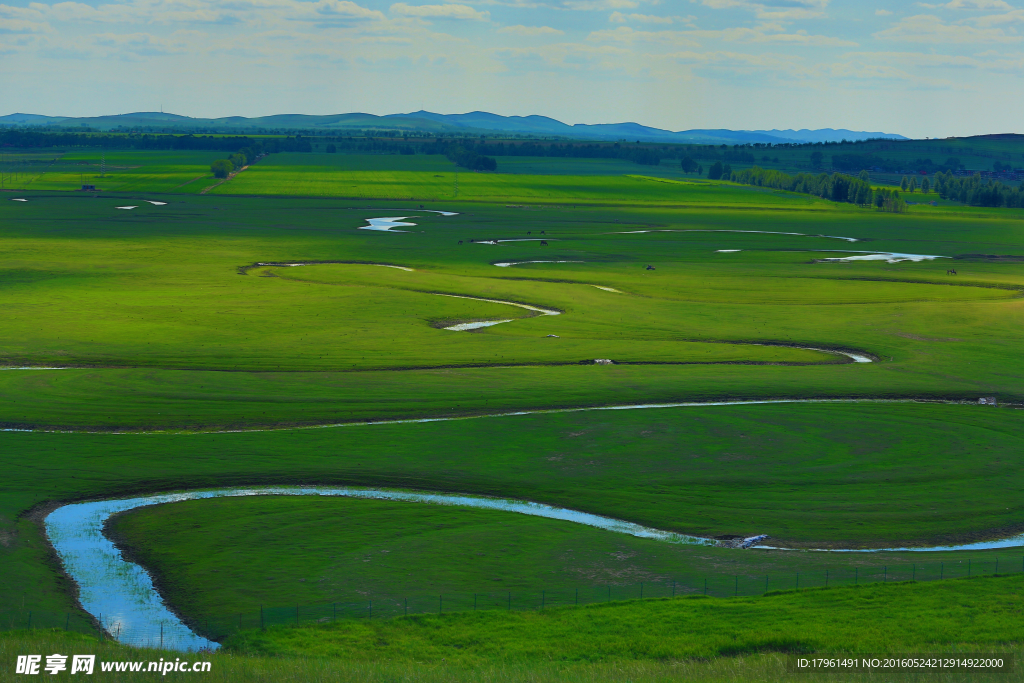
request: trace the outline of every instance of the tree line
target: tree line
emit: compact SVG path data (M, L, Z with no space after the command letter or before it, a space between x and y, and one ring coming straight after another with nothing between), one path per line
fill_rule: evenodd
M899 195L899 191L882 188L873 189L864 171L857 177L839 173L822 173L816 174L802 173L792 176L781 171L764 169L756 166L751 168L733 172L724 178L738 183L783 190L817 196L832 201L849 203L865 206L874 206L886 212L900 213L906 210L906 202Z
M301 136L282 138L251 138L247 136L232 136L228 137L185 135L121 135L57 132L41 132L17 129L0 130L0 146L23 148L56 147L97 147L108 149L234 151L244 147L259 145L267 152L311 152L312 148L309 139Z

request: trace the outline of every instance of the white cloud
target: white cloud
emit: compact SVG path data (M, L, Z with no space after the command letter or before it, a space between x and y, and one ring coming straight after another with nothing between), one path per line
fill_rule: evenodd
M949 9L988 10L1011 10L1014 8L1002 0L952 0L949 2L941 5L933 6Z
M876 16L890 16L894 13L893 12L888 10L882 9L878 9L874 12Z
M51 31L49 24L33 22L22 19L11 19L0 17L0 34L10 34L41 33Z
M487 21L489 17L489 12L481 12L466 5L454 4L432 5L409 5L405 3L396 3L391 6L390 11L393 15L431 19L445 19L466 20Z
M625 26L621 26L614 29L610 29L595 31L589 34L588 39L601 42L610 42L631 43L639 41L644 43L657 42L669 43L681 46L699 46L697 42L687 36L684 32L674 31L638 31Z
M691 0L691 2L698 3L714 9L745 9L755 12L758 18L778 20L791 20L815 18L823 17L830 0Z
M960 44L997 42L1002 43L1019 42L1021 37L1006 33L1003 29L991 28L979 28L961 23L947 24L935 15L917 15L904 18L891 28L873 34L875 38L915 43Z
M610 14L609 21L612 23L625 23L629 21L641 23L669 24L673 24L673 18L666 16L645 15L634 13L627 15L617 11Z
M548 26L536 26L514 25L503 27L497 30L500 33L506 33L523 36L561 35L565 32Z
M640 4L634 0L566 0L564 5L567 9L580 10L593 10L602 11L624 9L636 9Z

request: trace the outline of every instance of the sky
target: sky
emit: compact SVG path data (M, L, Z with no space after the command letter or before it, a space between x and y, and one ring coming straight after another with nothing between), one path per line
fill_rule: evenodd
M896 133L919 138L1024 131L1024 8L1001 0L953 0L938 3L854 0L465 0L427 4L381 0L108 0L45 2L10 0L0 3L0 112L84 116L160 110L198 117L364 112L382 114L427 110L446 114L481 110L506 115L546 115L568 123L613 123L627 121L673 130L700 128L762 129L839 128Z

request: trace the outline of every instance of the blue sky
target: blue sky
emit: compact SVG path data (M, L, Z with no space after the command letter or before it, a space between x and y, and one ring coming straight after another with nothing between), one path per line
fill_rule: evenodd
M82 116L160 109L199 117L360 111L381 114L425 109L445 113L484 110L502 114L543 114L571 123L636 122L676 130L694 128L843 128L900 133L916 137L1019 132L1024 94L1024 10L1003 0L953 0L933 3L812 0L468 0L428 3L369 0L132 0L48 2L10 0L0 5L0 111Z

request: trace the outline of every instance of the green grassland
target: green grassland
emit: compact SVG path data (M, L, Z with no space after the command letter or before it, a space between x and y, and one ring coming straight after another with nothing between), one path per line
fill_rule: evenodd
M210 192L216 195L258 195L331 197L425 201L459 200L477 202L520 202L616 205L744 205L770 207L793 204L824 209L823 201L816 198L723 183L642 176L642 166L633 171L635 175L539 175L463 172L459 174L456 195L456 167L440 156L380 156L366 167L359 163L361 156L297 153L283 153L269 156Z
M712 535L762 533L798 547L872 547L992 538L1021 530L1021 411L1012 406L897 404L783 404L481 417L499 412L701 400L840 397L1024 401L1018 336L1024 313L1021 221L1015 212L917 206L901 216L726 183L684 182L560 168L561 173L460 174L456 201L452 165L430 156L271 155L204 196L204 155L120 153L106 157L121 190L99 195L56 191L79 186L73 171L45 173L22 202L0 201L0 359L3 365L67 370L0 370L0 424L15 431L0 432L0 566L0 604L60 610L75 604L40 531L39 518L53 502L149 491L242 484L327 483L453 491L524 498L684 532ZM595 581L696 572L748 574L818 570L833 558L817 553L747 553L717 549L671 548L534 519L354 501L258 500L166 505L122 518L126 541L176 587L172 601L192 613L369 591L476 590L480 583L539 587L594 577ZM950 257L917 263L816 261L849 255L847 248ZM367 217L414 216L404 234L360 230ZM382 549L402 556L372 578L357 558ZM474 333L437 329L451 321L512 320ZM532 316L523 308L438 294L494 299L557 309L560 315ZM515 540L516 554L478 556L470 548L495 546L503 534ZM863 364L799 346L862 351L877 361ZM412 424L356 424L373 420L441 417L468 419ZM188 561L183 550L196 523L205 551ZM94 169L96 152L74 152L60 161ZM299 569L330 580L286 583ZM875 556L843 556L845 566L878 562ZM417 211L420 204L461 214L449 217ZM547 240L479 245L478 240L539 238ZM499 261L575 261L495 267ZM566 559L568 548L585 558L582 569Z
M213 178L209 167L214 160L225 156L220 152L176 151L76 150L61 154L54 164L34 164L13 186L17 188L36 191L55 190L62 191L79 190L83 184L95 185L103 192L173 192L196 193L216 182Z
M210 681L407 681L429 683L473 681L664 682L672 681L767 682L788 679L787 660L791 654L943 654L988 653L1014 663L1009 672L972 671L970 681L1021 681L1019 658L1021 585L1020 577L988 577L979 579L781 592L757 598L684 598L611 603L533 612L486 612L415 616L384 621L362 621L245 632L229 640L223 651L190 656L152 649L136 649L60 631L23 631L0 635L1 681L19 680L8 663L24 653L96 654L99 662L176 660L211 662L211 669L202 676ZM799 673L801 681L962 681L963 670L921 672L888 671L867 673L824 671ZM153 673L123 674L118 680L152 680ZM196 675L171 673L164 677L174 681Z
M378 485L517 497L629 520L658 528L709 535L769 533L778 543L793 546L878 546L976 540L1020 530L1022 476L1021 411L972 406L838 404L775 405L569 413L325 429L207 434L0 433L6 481L1 510L5 528L3 602L11 605L27 594L39 609L61 609L67 602L62 585L45 563L47 554L32 515L17 516L42 501L114 496L131 492L266 483ZM550 555L548 566L564 585L572 571L556 563L565 546L584 556L586 547L562 544L567 528L593 541L597 556L612 542L631 552L646 548L628 567L623 584L647 573L662 577L678 571L752 575L768 572L820 571L827 565L880 564L876 555L828 557L820 553L769 554L700 548L667 548L508 515L452 533L463 538L493 538L494 529L513 531L522 547L538 528L536 556ZM317 531L315 508L296 501L292 521L309 536L251 528L267 545L248 549L232 545L240 528L203 518L197 535L226 571L205 599L239 603L260 593L276 603L288 591L319 599L323 593L302 593L301 574L279 585L261 570L275 563L288 573L305 564L327 572L326 549L340 546ZM395 525L421 530L434 509L407 504L391 524L382 519L369 547L393 549L385 537ZM464 591L483 590L477 579L494 570L494 560L473 555L474 547L457 553L465 580L444 584ZM155 526L188 512L189 506L164 505L151 511ZM511 564L499 578L522 585L537 577ZM892 562L963 560L963 552L923 557L892 556ZM253 581L216 597L222 582L234 583L236 572ZM397 572L384 579L396 582L388 594L405 590ZM225 501L193 505L257 505L261 502ZM410 543L428 543L431 535L411 534ZM373 588L355 581L340 592ZM158 552L181 556L174 543ZM329 554L360 552L357 544ZM978 561L993 553L973 552L968 555ZM180 572L204 571L188 563Z

